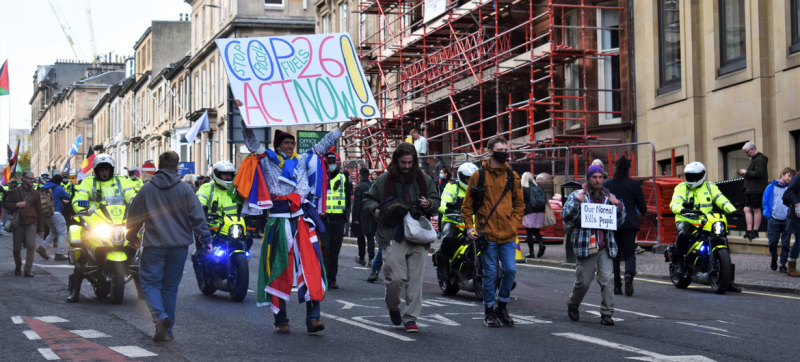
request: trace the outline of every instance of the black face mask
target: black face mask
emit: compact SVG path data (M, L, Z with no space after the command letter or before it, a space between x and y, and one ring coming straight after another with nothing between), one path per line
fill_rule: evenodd
M506 162L508 158L508 153L506 152L502 152L494 151L492 155L492 158L496 161L501 164Z

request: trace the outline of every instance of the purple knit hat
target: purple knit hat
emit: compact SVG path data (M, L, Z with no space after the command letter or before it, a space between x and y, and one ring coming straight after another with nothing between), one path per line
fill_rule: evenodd
M602 175L604 172L603 167L599 165L593 165L588 168L588 169L585 176L587 180L591 178L593 175L598 173Z

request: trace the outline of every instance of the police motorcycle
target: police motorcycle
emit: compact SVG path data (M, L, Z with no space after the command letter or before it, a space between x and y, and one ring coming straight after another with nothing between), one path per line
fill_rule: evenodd
M252 233L255 229L247 227L243 217L236 215L228 215L222 216L217 213L217 201L213 201L210 212L205 206L206 218L213 239L210 254L205 254L198 241L198 248L192 255L192 261L198 286L201 292L206 295L214 294L218 290L227 291L233 301L241 302L247 294L249 282L249 270L250 248L253 244Z
M671 280L674 286L681 289L686 289L692 282L711 286L714 293L723 294L728 291L734 281L735 267L731 260L727 237L727 219L723 213L713 212L706 214L699 209L695 209L694 198L692 198L683 204L684 208L682 214L688 216L699 216L698 223L693 224L696 229L690 240L691 246L683 258L684 262L683 273L679 273L675 260L680 260L676 243L668 246L664 253L666 261L669 265L669 272Z
M70 275L69 288L71 292L76 289L79 294L81 278L86 278L93 287L95 295L100 299L110 295L112 304L121 304L124 298L125 284L133 279L138 283L140 248L132 249L126 238L127 230L125 226L127 214L127 207L122 196L103 197L103 190L97 190L97 201L105 199L106 204L102 204L96 209L90 208L90 200L77 201L79 207L84 209L74 218L75 224L69 227L69 241L71 250L68 251L69 262L82 277L77 274Z

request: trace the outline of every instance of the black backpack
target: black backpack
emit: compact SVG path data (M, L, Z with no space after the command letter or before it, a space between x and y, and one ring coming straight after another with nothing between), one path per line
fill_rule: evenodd
M482 168L478 170L479 176L478 183L474 186L470 190L473 202L473 212L477 213L478 210L484 205L485 191L485 169ZM514 176L514 172L509 168L505 171L507 171L507 181L505 186L504 193L509 192L513 188Z

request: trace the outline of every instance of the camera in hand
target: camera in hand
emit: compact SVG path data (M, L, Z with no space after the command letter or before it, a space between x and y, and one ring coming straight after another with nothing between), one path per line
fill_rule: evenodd
M409 206L408 211L415 220L422 216L422 210L418 202L414 202Z

